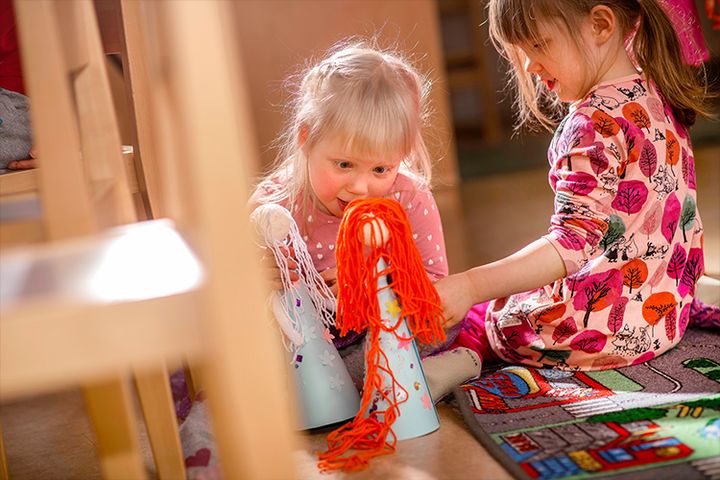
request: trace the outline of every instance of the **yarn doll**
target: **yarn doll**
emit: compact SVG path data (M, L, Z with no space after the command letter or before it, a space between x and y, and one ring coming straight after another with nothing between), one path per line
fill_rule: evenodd
M350 471L365 468L372 457L393 453L397 440L425 434L438 428L439 422L424 377L414 340L435 345L445 340L444 321L439 298L423 267L421 258L415 246L407 216L399 203L392 199L373 198L352 201L346 209L340 226L336 248L338 291L337 325L341 336L350 331L360 332L367 329L365 349L365 378L360 407L354 419L328 435L328 451L319 454L321 471L340 470ZM400 435L394 428L402 414L405 421ZM419 425L420 429L413 430L413 425ZM352 448L355 452L345 455Z
M359 406L360 398L348 372L333 343L329 328L334 325L334 296L314 267L306 246L289 211L278 205L265 203L254 211L251 218L261 239L267 248L272 251L280 272L283 290L273 292L271 299L273 313L283 334L283 342L290 355L297 396L301 403L300 428L305 429L316 428L353 418ZM299 281L291 282L286 253L292 249L297 262Z

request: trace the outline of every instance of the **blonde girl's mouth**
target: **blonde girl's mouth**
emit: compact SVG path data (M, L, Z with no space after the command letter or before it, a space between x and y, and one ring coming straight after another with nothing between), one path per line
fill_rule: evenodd
M349 202L339 199L337 199L337 201L341 211L344 211L347 206Z

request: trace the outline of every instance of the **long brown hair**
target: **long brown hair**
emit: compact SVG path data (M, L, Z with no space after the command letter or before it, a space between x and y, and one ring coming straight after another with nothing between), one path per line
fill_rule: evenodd
M576 29L580 19L587 15L596 5L605 5L614 12L631 58L647 78L654 83L674 112L678 121L686 127L692 126L698 114L708 117L713 116L706 105L707 100L715 95L709 93L704 69L686 66L674 27L656 0L490 0L488 6L490 36L498 51L508 59L512 66L510 73L517 92L518 122L516 128L540 126L552 131L563 110L562 103L543 89L540 82L523 69L523 55L518 45L537 42L540 36L538 23L547 22L564 30L574 41L579 52L584 51L577 36L569 34ZM586 90L590 89L599 79L587 78Z

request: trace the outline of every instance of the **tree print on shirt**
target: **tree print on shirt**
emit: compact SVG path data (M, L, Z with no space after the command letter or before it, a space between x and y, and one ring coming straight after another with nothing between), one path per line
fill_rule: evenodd
M625 177L625 171L628 165L638 161L644 143L645 137L643 133L637 125L623 117L616 117L615 120L618 124L623 134L625 142L625 158L620 158L617 173L621 179Z
M648 270L645 262L639 258L635 258L624 265L620 269L623 275L623 284L629 288L629 293L631 294L633 290L641 287L648 277Z
M613 136L619 132L620 128L614 118L601 110L596 110L591 117L594 130L605 138Z
M680 219L681 207L676 195L672 192L668 197L665 203L661 226L661 231L668 243L671 243L678 225Z
M567 160L568 170L573 171L572 162L572 151L581 147L586 147L592 144L595 136L593 129L593 125L588 116L581 114L571 116L564 126L556 144L557 159L566 158ZM592 179L596 182L595 178Z
M680 151L679 144L677 138L671 130L666 130L665 134L666 138L666 163L670 165L672 171L672 166L676 165L680 158Z
M621 218L615 214L611 214L609 217L607 230L600 242L600 246L605 251L614 243L623 236L626 230L626 226Z
M550 323L558 319L563 316L567 308L564 303L555 303L535 313L535 322L536 324L540 322L545 323Z
M648 194L648 190L644 182L637 180L629 180L627 181L621 181L618 186L618 190L616 195L611 204L616 210L622 211L630 215L638 212L645 203Z
M692 228L695 222L697 206L692 196L688 194L683 201L682 210L680 215L679 224L683 234L683 242L687 244L687 234L686 232Z
M640 153L639 162L640 170L646 178L651 178L655 172L657 165L657 152L655 146L650 140L645 139Z
M614 334L618 332L622 326L624 321L625 310L629 301L628 297L620 296L615 301L608 316L608 321L607 325L609 330Z
M648 111L654 121L664 123L665 121L665 117L664 108L662 102L658 98L650 97L646 99L646 103Z
M668 276L676 281L676 286L679 285L680 278L683 272L687 257L686 253L683 247L679 243L674 246L673 252L668 262L667 271Z
M689 301L682 309L679 316L678 321L678 332L681 338L684 334L686 329L689 323L689 319L691 304Z
M599 311L604 309L611 305L622 292L622 275L620 271L616 269L612 269L601 273L588 275L579 286L576 294L573 300L573 304L576 309L580 311L585 311L583 322L583 327L587 329L590 313L594 311Z
M696 190L696 183L695 172L694 159L687 151L683 146L681 155L682 161L682 175L683 179L690 189Z
M666 336L670 342L675 338L676 332L677 315L677 311L674 306L671 311L666 315L665 320L665 330Z
M694 295L696 284L704 272L704 256L702 248L691 248L688 253L687 259L680 280L678 288L678 293L683 297L689 294Z
M646 110L638 103L634 102L630 102L623 106L622 111L624 117L628 120L635 124L638 128L647 130L648 134L651 124L651 120Z
M597 175L601 174L609 167L609 162L604 152L605 148L605 144L602 142L595 142L592 147L588 149L587 153L591 168L593 172Z
M580 350L586 353L596 353L602 351L607 341L607 336L601 332L592 329L583 331L573 338L569 347L574 350Z
M643 304L642 311L643 318L648 324L652 326L653 338L654 336L654 326L672 310L677 304L675 297L671 292L664 291L650 295Z
M552 336L553 341L554 339L553 345L564 342L565 341L577 332L577 327L574 317L568 317L559 324L554 330Z
M662 211L662 204L659 202L654 202L652 206L647 211L644 217L643 223L639 229L639 232L646 235L649 238L656 231L660 224L661 215Z

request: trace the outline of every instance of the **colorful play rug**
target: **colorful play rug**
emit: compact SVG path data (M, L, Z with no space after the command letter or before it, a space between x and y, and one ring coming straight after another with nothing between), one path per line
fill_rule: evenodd
M645 364L614 370L591 372L571 372L515 366L504 366L456 389L454 395L466 422L476 437L510 473L519 479L575 479L598 478L647 479L720 479L720 334L701 330L688 330L682 342L673 350Z

